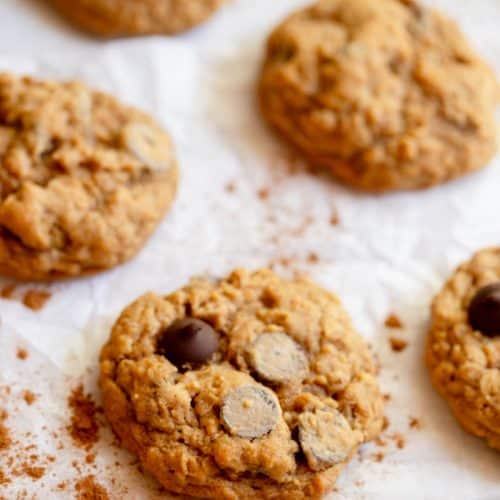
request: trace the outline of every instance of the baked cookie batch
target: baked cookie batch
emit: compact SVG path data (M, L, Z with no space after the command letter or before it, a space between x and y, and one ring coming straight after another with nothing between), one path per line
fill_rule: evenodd
M383 399L376 379L377 367L369 348L356 331L337 297L306 280L284 280L266 268L252 273L239 268L220 280L196 279L166 297L149 292L124 309L100 355L100 379L105 415L124 446L138 456L144 468L169 491L202 498L240 499L319 498L331 489L341 471L362 444L377 437L383 426ZM320 0L286 18L269 37L258 87L259 106L266 121L310 162L328 169L337 179L357 189L374 192L427 188L484 167L496 152L495 108L499 92L494 72L474 52L454 22L413 0ZM127 261L140 250L173 203L179 176L173 145L167 132L151 117L79 82L64 83L0 73L0 273L23 280L54 280L99 272ZM434 301L425 357L432 381L465 429L500 451L500 247L480 251L456 270ZM61 13L81 28L103 37L177 33L197 25L215 12L226 0L49 0Z

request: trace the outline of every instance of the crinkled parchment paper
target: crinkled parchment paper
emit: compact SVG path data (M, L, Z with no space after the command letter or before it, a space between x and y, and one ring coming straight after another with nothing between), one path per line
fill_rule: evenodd
M177 38L156 37L100 43L70 29L38 1L6 0L0 1L0 69L30 73L46 77L79 78L153 114L173 134L182 171L181 189L173 209L138 257L129 264L95 277L40 287L52 294L50 301L36 313L15 300L0 300L0 407L10 415L5 422L13 439L27 446L34 443L38 457L55 456L39 481L23 474L0 488L0 498L73 498L75 480L92 473L113 499L163 498L155 481L139 472L132 456L112 445L113 438L108 428L101 428L94 464L85 464L85 452L74 445L65 429L71 416L66 402L71 389L81 384L100 402L96 382L98 353L114 320L125 305L148 289L166 293L184 284L193 275L222 276L237 265L252 268L273 264L283 273L303 272L340 295L360 332L371 342L381 361L380 385L392 396L387 405L387 446L367 445L346 469L332 498L351 499L500 500L500 455L461 430L430 385L422 360L430 301L454 267L479 247L500 243L500 157L482 172L431 191L378 196L360 195L332 182L327 176L312 176L301 162L293 158L261 122L256 111L253 92L265 35L287 11L306 2L294 0L237 0L200 28ZM432 2L459 20L477 47L500 73L500 3L496 0L441 0ZM399 331L386 329L384 319L394 311L406 325ZM406 339L410 346L401 353L392 352L388 340L391 335ZM11 451L0 454L0 469L8 475ZM21 395L28 388L38 396L33 405L27 405ZM23 362L15 354L22 347L30 354ZM419 419L421 429L409 427L411 417ZM401 450L394 435L404 440ZM56 488L63 481L68 481L64 489Z

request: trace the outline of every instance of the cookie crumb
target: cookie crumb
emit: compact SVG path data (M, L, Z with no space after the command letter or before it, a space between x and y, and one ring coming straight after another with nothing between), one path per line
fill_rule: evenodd
M422 428L422 424L420 420L420 419L414 417L410 417L409 422L409 427L413 429L417 429L418 430Z
M27 350L23 348L18 348L17 351L16 355L18 359L22 360L26 360L27 359L29 354Z
M400 352L404 351L407 347L408 346L408 342L404 340L399 338L391 337L389 340L391 348L394 352Z
M11 283L4 286L0 291L0 297L3 298L8 299L12 298L13 295L17 287L15 284Z
M109 500L110 498L108 493L106 489L98 483L96 481L94 475L89 475L79 480L75 485L75 489L77 493L76 500Z
M385 454L381 452L378 452L374 454L373 453L372 457L375 462L379 463L383 461L385 457Z
M330 225L334 226L338 226L340 224L340 220L339 215L337 211L334 211L331 215L329 221Z
M400 329L404 327L404 325L400 318L395 314L391 313L386 318L384 323L387 328L398 329Z
M27 291L24 295L23 300L23 304L29 308L35 311L41 310L45 305L47 301L51 298L51 293L42 290L32 289Z
M225 191L228 193L234 193L236 190L236 184L233 182L228 182L225 187Z
M388 402L391 401L392 397L390 393L384 393L383 396L384 402Z
M310 252L307 258L307 261L312 264L318 263L319 259L318 255L316 253L312 252Z
M270 190L267 188L262 188L258 190L257 194L260 200L266 200L268 199L270 194Z
M23 398L27 405L32 405L37 398L36 394L29 390L25 390L23 394Z
M390 423L389 419L385 416L383 418L382 432L383 431L387 430L390 425Z
M74 389L68 399L68 404L72 411L71 423L68 429L71 436L75 444L88 451L98 439L99 429L96 419L97 408L92 398L89 394L84 394L83 387L84 386L80 385Z
M405 438L399 433L395 433L388 437L394 441L398 449L402 449L405 447L406 443Z

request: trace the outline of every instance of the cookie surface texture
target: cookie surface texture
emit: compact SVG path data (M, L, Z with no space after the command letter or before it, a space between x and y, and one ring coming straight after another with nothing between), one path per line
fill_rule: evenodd
M500 260L500 248L489 248L479 252L458 268L435 299L432 308L432 322L426 350L426 360L434 385L449 404L458 421L471 433L486 440L491 447L500 450Z
M171 205L176 191L178 172L170 138L149 116L137 110L124 106L109 95L91 90L79 82L60 83L1 73L0 81L0 273L23 280L50 280L94 273L113 267L133 257L141 248Z
M228 0L49 0L65 17L81 29L102 37L113 37L156 34L175 34L189 29L203 22Z
M498 101L498 86L494 73L475 53L454 22L437 12L411 0L321 0L312 6L292 14L270 36L259 85L260 106L264 117L283 138L298 149L311 164L325 167L339 180L355 188L372 192L426 188L466 174L485 166L495 153L497 131L494 118L494 110Z
M343 468L362 443L376 437L382 428L383 403L375 376L375 365L367 345L356 332L337 297L306 280L286 281L267 269L250 273L240 268L221 281L194 279L185 287L165 297L148 293L126 308L114 326L109 340L101 352L100 378L105 414L124 445L139 457L145 469L155 476L168 490L197 497L228 499L288 499L319 498L331 488ZM178 362L176 343L183 334L189 337L181 346L194 345L194 356L183 350L184 365ZM204 349L208 343L212 347L213 331L218 333L218 349L214 352ZM200 345L206 355L200 363ZM272 351L266 358L263 346ZM190 326L193 318L197 320L196 327ZM293 370L286 366L287 358Z

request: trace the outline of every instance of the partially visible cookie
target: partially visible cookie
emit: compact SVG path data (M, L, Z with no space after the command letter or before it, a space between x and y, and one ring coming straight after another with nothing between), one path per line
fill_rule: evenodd
M125 447L139 456L144 468L155 476L168 490L197 497L224 499L285 499L318 498L331 488L341 471L362 443L377 436L382 426L383 402L375 377L375 366L370 351L355 330L337 297L306 280L285 281L267 269L252 273L239 269L218 282L198 279L164 298L149 292L123 311L101 353L100 378L105 414Z
M0 273L25 280L48 280L97 272L117 265L131 258L143 245L171 205L176 191L178 172L170 137L146 114L121 104L111 96L91 90L83 84L75 82L63 83L16 76L4 73L0 77Z
M102 37L112 37L155 34L175 34L189 29L203 22L228 0L48 0L67 18L82 29Z
M500 450L500 248L489 248L479 252L470 260L458 268L435 299L432 308L432 322L426 350L426 360L434 385L448 402L456 417L466 430L486 440L491 447Z
M455 24L439 13L412 0L321 0L316 4L294 13L275 29L269 39L259 87L261 109L264 117L287 141L299 149L311 163L326 167L340 180L358 189L376 192L393 190L426 188L484 167L495 153L497 132L494 115L498 97L497 81L493 71L477 56Z

